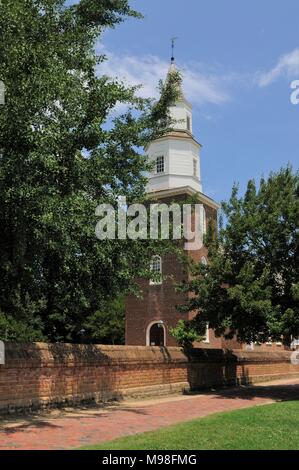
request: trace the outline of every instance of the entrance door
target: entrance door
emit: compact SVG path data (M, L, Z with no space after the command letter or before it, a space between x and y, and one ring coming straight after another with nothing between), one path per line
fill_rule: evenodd
M164 327L162 323L156 323L151 326L149 336L150 341L149 342L150 346L161 346L161 347L165 346L165 338Z

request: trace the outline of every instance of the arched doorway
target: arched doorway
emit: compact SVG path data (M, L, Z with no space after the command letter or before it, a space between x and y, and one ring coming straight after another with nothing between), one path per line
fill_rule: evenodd
M161 322L154 322L149 325L147 331L147 335L146 342L148 346L158 346L162 347L166 345L165 342L165 327L163 323Z

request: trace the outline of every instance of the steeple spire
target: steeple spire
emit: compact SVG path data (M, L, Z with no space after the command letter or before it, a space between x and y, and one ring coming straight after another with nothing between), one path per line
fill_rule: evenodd
M171 40L171 48L172 52L171 61L168 72L168 78L170 74L178 72L177 66L176 66L174 54L175 42L178 38L176 37L172 37ZM184 95L182 86L182 82L181 81L177 84L178 94L178 99L186 102L186 99ZM190 104L188 103L187 103L188 105Z
M175 42L177 39L177 37L172 37L171 40L172 55L171 60L171 64L174 64L175 63L174 52Z

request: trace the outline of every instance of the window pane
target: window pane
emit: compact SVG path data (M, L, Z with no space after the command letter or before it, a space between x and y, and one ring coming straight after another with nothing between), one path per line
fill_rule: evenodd
M162 261L160 256L156 255L152 257L151 264L150 268L153 273L161 276L157 276L155 280L150 280L150 284L153 285L162 284Z
M151 270L156 273L161 273L161 261L159 257L154 257L152 260Z
M164 156L159 156L158 158L157 156L156 163L156 172L159 173L163 173L164 171Z

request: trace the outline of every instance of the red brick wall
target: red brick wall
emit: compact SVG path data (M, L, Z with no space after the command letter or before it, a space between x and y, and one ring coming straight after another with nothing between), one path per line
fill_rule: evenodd
M299 365L291 365L290 352L264 353L200 349L194 349L188 358L178 347L163 349L156 347L75 345L34 343L26 345L6 343L6 364L0 366L0 412L33 407L37 408L47 404L74 403L89 400L99 401L112 398L121 398L125 395L168 392L172 389L181 389L185 388L198 389L204 387L226 384L247 383L299 374Z
M146 331L149 324L154 321L163 320L166 330L166 346L177 346L176 341L169 333L169 328L176 326L179 319L188 319L188 314L181 314L175 307L184 303L188 300L186 295L176 291L175 284L180 284L187 275L182 264L177 259L174 254L163 255L162 265L163 267L163 274L172 276L163 281L162 285L150 285L149 281L143 279L138 281L143 293L143 298L139 299L134 296L129 296L126 300L126 345L146 345Z
M176 307L186 303L190 294L184 294L176 292L176 286L181 284L189 279L190 275L180 260L173 254L163 255L162 264L163 275L169 277L160 285L150 285L149 281L143 279L139 280L139 284L143 293L143 298L139 299L133 296L129 296L126 300L126 345L146 345L146 333L148 325L155 321L163 320L166 331L166 346L177 346L175 339L170 335L169 330L171 327L175 327L180 319L187 320L191 318L193 314L178 312ZM210 344L201 343L200 347L220 348L224 346L221 338L216 338L212 330L210 330ZM192 250L185 253L196 262L199 262L203 256L207 257L207 249L203 247L199 250ZM216 223L217 217L217 211L206 205L207 227L211 219ZM159 202L174 202L175 198L170 200L166 199ZM187 197L183 195L176 198L183 201ZM192 222L192 230L194 230L194 216Z

